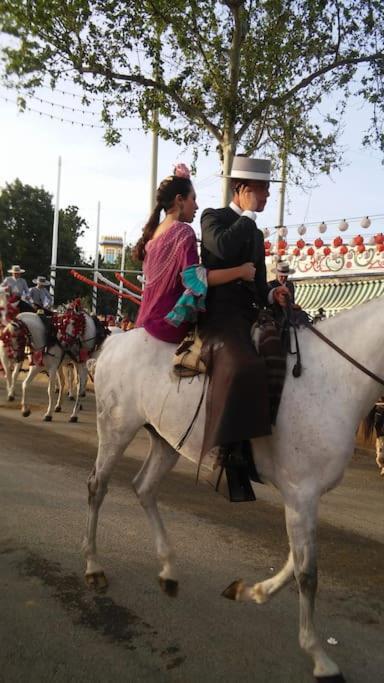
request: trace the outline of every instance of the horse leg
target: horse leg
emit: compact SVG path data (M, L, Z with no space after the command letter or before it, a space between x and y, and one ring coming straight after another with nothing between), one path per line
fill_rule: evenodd
M30 407L26 402L27 389L33 380L36 375L39 374L41 367L34 365L31 366L25 379L22 383L22 392L21 409L23 417L28 417L31 413Z
M1 357L1 363L4 371L6 383L7 399L9 401L14 401L15 398L14 393L12 390L12 374L10 362L5 353Z
M317 508L318 500L302 500L294 506L286 505L285 509L287 530L294 563L294 570L299 592L300 620L299 642L303 650L312 657L314 664L314 676L317 681L326 682L341 683L344 679L337 665L325 652L315 631L313 621L315 601L317 586L317 561L316 538Z
M384 437L382 436L378 436L376 440L376 462L378 467L380 471L380 475L384 476Z
M13 402L15 395L15 387L17 378L20 372L21 366L22 366L22 362L18 362L16 363L15 363L13 371L11 377L11 382L9 390L8 400Z
M147 515L149 521L154 533L157 555L162 566L159 576L160 588L171 597L177 596L178 584L174 561L174 553L169 540L157 506L157 497L159 486L163 478L174 466L180 455L163 439L155 431L150 431L151 444L148 456L141 469L133 481L133 486L140 502Z
M57 364L52 362L51 366L48 370L48 408L43 418L44 421L48 422L52 421L53 406L55 394L55 382L57 374Z
M242 601L253 601L259 604L265 603L293 579L294 575L294 564L292 551L290 552L286 563L282 569L272 577L248 587L241 579L234 582L224 591L222 595L227 598Z
M61 412L62 406L62 401L63 391L65 379L62 366L60 365L56 373L55 384L55 392L57 396L56 402L54 410L55 413Z
M89 587L99 589L107 587L107 581L102 567L98 559L96 545L96 536L99 510L107 491L107 487L113 468L140 427L144 423L136 416L128 416L121 412L116 397L110 395L107 406L100 399L97 404L97 428L99 436L98 452L95 465L88 479L88 509L85 538L83 544L83 551L86 561L85 579Z
M79 420L77 415L79 410L80 404L80 383L81 385L79 369L77 365L73 365L73 374L75 378L76 386L76 394L75 401L72 413L68 422L75 423Z

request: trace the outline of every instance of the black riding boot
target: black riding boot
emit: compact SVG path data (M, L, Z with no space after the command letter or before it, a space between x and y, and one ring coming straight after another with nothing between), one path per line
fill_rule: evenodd
M221 464L209 479L209 483L232 502L244 502L256 500L250 481L260 482L252 457L251 446L249 441L244 441L220 448L220 453L222 460Z

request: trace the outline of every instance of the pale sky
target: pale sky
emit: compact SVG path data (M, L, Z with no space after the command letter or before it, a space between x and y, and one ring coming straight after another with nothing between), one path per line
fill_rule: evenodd
M0 187L18 177L24 183L43 187L54 195L56 191L58 155L62 156L61 209L73 203L91 226L81 244L87 254L94 254L95 246L97 201L101 202L101 235L122 235L126 230L128 242L134 242L138 237L149 212L149 186L151 138L140 131L125 132L123 143L113 148L107 148L102 138L103 130L77 126L51 119L33 112L18 113L16 104L4 101L4 97L16 101L16 94L0 87L0 142L1 146ZM332 178L319 176L312 191L307 193L297 187L289 187L285 218L286 226L334 221L346 218L382 215L373 221L369 232L384 231L384 170L379 152L361 148L362 131L367 127L368 110L355 104L350 109L342 141L346 150L344 170L332 174ZM219 158L213 153L206 157L202 154L198 164L198 173L194 180L200 210L210 206L220 206ZM158 181L171 173L174 162L182 161L189 165L191 154L172 143L160 141ZM74 120L98 123L97 117L60 109L31 99L28 104L35 109ZM260 228L275 226L277 222L278 190L273 184L267 209L259 215L258 224ZM39 94L42 98L62 105L81 108L80 99L42 89ZM351 221L348 236L361 231L358 221ZM298 239L296 227L289 229L289 240ZM325 238L336 231L336 224L331 224ZM196 215L194 227L199 235L199 216ZM137 122L124 122L124 126L138 126ZM312 226L310 234L317 234L316 226Z

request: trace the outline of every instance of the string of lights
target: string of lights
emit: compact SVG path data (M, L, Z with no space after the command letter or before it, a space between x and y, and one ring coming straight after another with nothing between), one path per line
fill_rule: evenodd
M77 126L85 128L101 129L105 130L105 125L81 121L70 119L51 113L42 111L33 107L26 105L23 109L36 114L55 120ZM115 130L122 131L139 131L143 129L140 127L129 127L123 126L118 128ZM18 102L2 95L0 95L0 99L9 103L13 104L18 105Z

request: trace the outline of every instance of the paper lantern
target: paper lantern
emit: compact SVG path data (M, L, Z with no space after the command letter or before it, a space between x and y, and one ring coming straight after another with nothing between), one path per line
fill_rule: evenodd
M380 244L384 243L384 237L382 233L378 233L380 234L376 234L374 237L376 244Z
M355 246L363 245L364 239L361 235L356 235L358 236L355 236L353 241Z
M266 227L263 231L264 237L266 240L270 235L270 230L267 228Z
M366 229L370 227L371 223L371 221L367 215L366 217L361 220L360 225L362 228Z
M311 247L310 246L307 250L307 255L309 256L313 256L315 252L313 248Z
M333 241L333 246L336 248L342 245L343 243L343 239L339 236L337 236Z
M349 225L344 218L340 223L338 227L339 230L342 231L346 231L348 229Z
M271 242L269 240L265 240L264 244L265 250L270 250L271 248Z
M305 241L301 239L296 242L296 246L300 249L303 249L305 246Z
M323 252L325 256L329 256L331 253L331 249L327 246L325 247L324 248Z
M278 250L285 250L287 246L287 242L283 239L279 239L278 244Z
M315 247L319 249L320 248L324 245L323 240L321 238L317 238L314 242Z
M285 226L278 228L278 235L283 238L287 236L288 232L288 230Z
M342 245L339 250L341 255L344 255L348 253L348 248L344 245Z
M384 252L384 244L382 243L376 245L376 250L381 253L382 252Z
M298 228L298 234L302 236L303 235L306 233L306 226L303 224L301 224Z
M269 257L271 254L270 250L265 250L265 257Z
M364 244L362 243L363 244L358 244L357 246L357 250L360 254L361 253L365 252L366 248Z
M293 253L295 257L299 256L301 252L300 248L296 247L293 249Z
M319 226L318 229L320 233L325 233L327 229L327 226L324 221L322 221Z
M280 248L279 250L278 248L278 254L281 258L281 256L285 256L286 252L284 248Z

